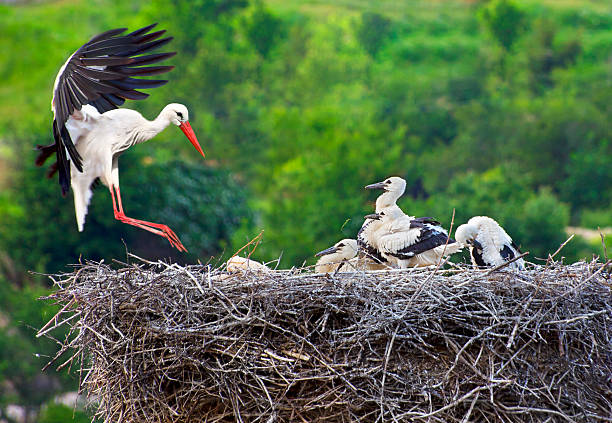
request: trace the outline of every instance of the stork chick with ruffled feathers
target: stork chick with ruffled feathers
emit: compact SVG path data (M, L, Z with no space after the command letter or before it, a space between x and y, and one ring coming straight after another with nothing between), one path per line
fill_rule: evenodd
M521 254L520 249L502 227L493 219L487 216L474 216L465 224L460 225L457 229L455 233L457 240L469 246L470 250L471 260L474 266L485 267L494 267L510 261ZM525 269L525 263L523 259L519 258L507 266L510 268L521 270Z

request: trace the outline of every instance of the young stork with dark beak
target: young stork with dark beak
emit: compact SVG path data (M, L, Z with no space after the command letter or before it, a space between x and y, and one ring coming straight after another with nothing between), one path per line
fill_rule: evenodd
M315 266L315 273L329 273L337 271L348 261L352 261L354 266L358 250L357 241L353 239L343 239L331 247L328 248L315 254L316 257L320 257Z
M387 265L388 261L382 254L378 245L379 232L382 227L382 222L376 218L372 219L366 218L358 233L357 238L359 249L359 256L362 258L367 258L380 265ZM365 189L382 189L384 192L376 199L376 213L388 207L397 207L396 202L404 193L406 185L406 181L399 177L393 176L383 181L365 186Z
M521 254L520 250L513 240L495 220L486 216L474 216L465 224L460 225L455 232L456 239L464 244L469 245L471 256L471 260L474 266L485 267L491 267L500 265L513 259ZM523 270L525 266L524 260L521 258L507 265L508 267L519 270Z
M46 146L38 146L40 153L36 160L36 165L41 166L49 156L56 153L57 161L50 169L49 178L57 171L64 196L72 186L78 230L82 232L92 192L91 185L97 178L109 188L112 199L115 219L164 237L178 250L187 251L176 235L167 225L126 217L120 195L118 157L131 146L148 141L171 124L179 127L200 154L204 154L190 125L187 108L180 104L168 104L154 120L150 121L134 110L118 109L126 99L139 100L145 99L149 95L136 90L164 85L166 80L141 79L136 77L160 74L171 70L174 66L145 66L172 57L175 53L144 54L171 41L171 37L158 39L165 31L148 32L156 25L154 24L124 35L125 28L114 29L95 36L71 55L61 68L55 81L52 103L54 143Z

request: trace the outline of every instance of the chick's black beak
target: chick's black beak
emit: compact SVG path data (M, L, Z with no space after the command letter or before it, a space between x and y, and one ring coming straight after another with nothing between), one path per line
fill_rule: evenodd
M318 257L333 253L337 251L339 249L335 246L333 246L331 247L326 249L319 252L315 254L315 257Z
M380 182L376 183L365 186L365 189L384 189L386 188L386 184L383 182Z
M373 213L375 214L369 214L364 216L364 219L368 219L379 220L381 219L381 215L377 213Z

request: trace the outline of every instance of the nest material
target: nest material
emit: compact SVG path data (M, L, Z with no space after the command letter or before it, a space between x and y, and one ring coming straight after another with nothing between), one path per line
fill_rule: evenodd
M609 422L612 416L612 285L603 264L594 261L566 266L558 263L521 272L473 270L467 267L435 271L431 269L372 272L350 272L323 275L282 271L230 275L208 267L137 263L117 269L96 262L80 266L74 273L53 277L58 289L50 298L65 306L39 334L52 334L57 327L67 326L70 332L57 356L71 357L66 362L81 369L81 386L94 401L97 416L106 423L183 422L394 422L417 421L440 422Z

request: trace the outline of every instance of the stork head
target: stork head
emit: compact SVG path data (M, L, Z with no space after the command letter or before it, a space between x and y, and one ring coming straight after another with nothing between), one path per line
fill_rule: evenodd
M199 153L205 158L205 155L197 140L196 136L189 122L189 115L186 106L176 103L171 103L166 106L162 112L162 114L168 118L169 122L179 127Z
M463 244L473 244L478 234L478 227L470 223L466 223L459 226L456 230L455 235L455 239Z
M365 189L381 189L387 192L392 192L396 193L400 196L405 192L406 182L402 177L393 176L388 178L383 181L365 186Z
M403 212L397 205L391 205L393 206L386 207L382 209L377 213L371 214L364 216L365 219L370 219L377 220L384 223L398 218L405 214Z
M349 260L353 258L357 255L358 249L357 241L354 239L344 239L334 244L336 245L319 252L314 256L319 257L330 254L337 253L338 257L338 261L345 260Z

